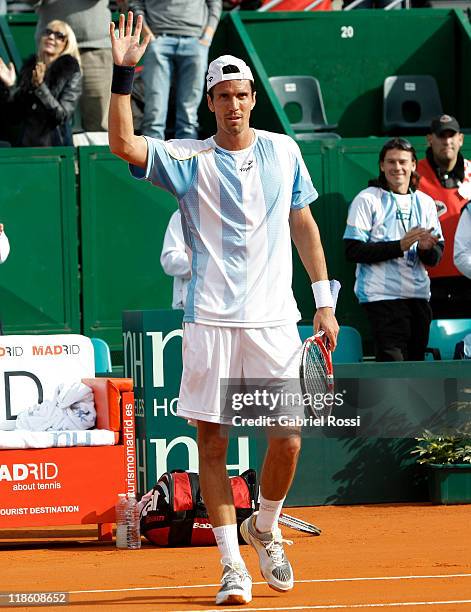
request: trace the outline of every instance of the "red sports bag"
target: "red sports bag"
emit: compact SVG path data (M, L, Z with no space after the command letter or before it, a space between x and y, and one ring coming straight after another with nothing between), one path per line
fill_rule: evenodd
M151 543L161 546L193 546L216 545L214 535L200 491L198 474L179 470L175 470L162 475L153 489L143 496L139 503L141 532ZM255 509L258 489L257 479L255 470L249 469L240 475L230 478L234 500L238 529L242 522L253 513ZM239 532L239 542L244 543Z

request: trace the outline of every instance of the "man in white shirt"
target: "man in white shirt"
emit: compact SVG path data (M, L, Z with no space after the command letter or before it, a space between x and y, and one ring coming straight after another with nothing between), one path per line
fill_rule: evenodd
M439 262L443 248L443 239L434 200L416 189L417 181L416 169L417 159L415 151L409 142L402 138L394 138L384 145L379 155L380 175L355 197L350 207L344 236L347 258L357 264L355 292L369 319L375 343L377 361L423 360L427 344L432 313L429 305L430 293L430 281L424 265L434 266Z
M4 225L0 222L0 264L4 263L8 256L10 251L10 247L8 239L4 231ZM3 333L3 327L1 319L0 322L0 335L4 334Z
M10 251L10 247L8 239L4 231L4 225L0 222L0 264L5 262L8 256Z
M180 210L176 210L172 215L169 221L164 237L163 245L160 260L163 269L166 274L173 277L173 290L172 309L184 309L187 295L189 281L191 277L191 270L189 258L186 249L183 234Z
M201 488L223 564L222 586L216 596L216 605L244 604L251 601L251 578L240 554L234 505L226 465L228 440L221 386L222 379L297 379L299 375L299 353L301 344L295 323L300 317L292 291L291 237L311 278L317 309L314 319L314 329L323 329L334 349L338 332L320 235L308 205L318 197L296 143L289 136L255 130L248 124L256 99L252 71L241 59L224 55L211 63L207 75L207 104L216 117L217 133L204 141L191 139L166 141L134 135L130 99L134 67L144 52L148 39L139 44L142 20L139 16L133 36L131 12L126 25L122 14L117 39L111 26L114 66L109 131L111 152L130 162L132 174L172 193L179 202L185 242L192 254L192 273L185 307L183 349L183 371L177 414L197 422ZM257 551L262 574L270 587L281 592L293 589L293 571L285 555L277 518L293 478L300 449L300 432L296 431L270 437L261 477L260 511L242 523L241 534Z
M471 204L469 203L463 207L457 227L455 235L454 248L454 264L463 275L471 279ZM471 311L471 295L469 295L469 299L470 313Z

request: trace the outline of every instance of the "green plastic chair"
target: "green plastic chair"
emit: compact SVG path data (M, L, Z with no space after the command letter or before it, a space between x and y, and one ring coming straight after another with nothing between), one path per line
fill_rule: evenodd
M338 343L336 349L333 354L333 364L344 363L355 363L363 361L363 352L361 335L356 329L350 326L340 326L338 338ZM298 329L302 342L312 335L313 331L312 325L299 325Z
M426 360L442 359L447 360L453 359L456 344L462 340L467 334L471 333L471 319L437 319L432 321L430 328L428 346L426 350Z
M103 340L99 338L90 338L94 349L95 367L95 373L98 374L112 373L112 366L110 349L107 343Z

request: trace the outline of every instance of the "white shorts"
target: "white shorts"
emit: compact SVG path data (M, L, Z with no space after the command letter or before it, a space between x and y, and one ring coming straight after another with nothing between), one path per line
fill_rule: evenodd
M299 380L299 366L301 343L296 323L273 327L257 328L220 327L187 322L184 326L182 350L183 354L183 369L177 411L177 415L188 419L219 423L230 423L222 413L221 388L221 380L257 379L267 382L283 379Z

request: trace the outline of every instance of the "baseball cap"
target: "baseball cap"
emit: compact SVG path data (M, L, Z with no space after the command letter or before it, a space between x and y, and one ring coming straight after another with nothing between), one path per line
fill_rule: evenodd
M445 114L432 120L430 127L430 133L434 134L439 135L443 132L448 130L456 132L460 132L460 127L458 122L454 117Z
M233 80L249 80L253 82L254 80L250 67L242 60L230 55L223 55L212 61L209 66L206 78L207 86L207 92L219 82Z

